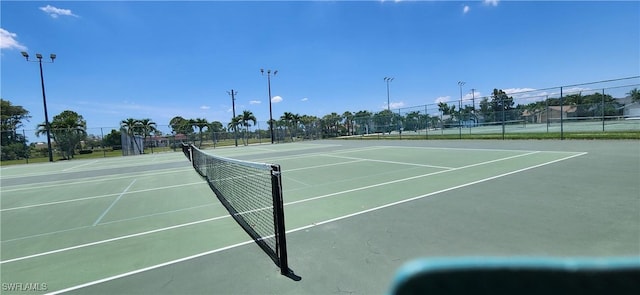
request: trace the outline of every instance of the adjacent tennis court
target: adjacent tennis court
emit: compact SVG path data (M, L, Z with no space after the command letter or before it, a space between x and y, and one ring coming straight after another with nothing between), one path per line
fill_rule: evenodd
M241 160L274 163L281 165L289 267L303 279L297 282L281 275L277 266L232 218L182 152L1 167L1 276L3 293L141 294L249 294L262 293L293 294L378 294L387 292L396 269L409 260L425 257L480 256L522 256L579 257L640 256L640 144L636 141L353 141L335 140L203 150L207 153ZM247 186L238 180L238 191Z

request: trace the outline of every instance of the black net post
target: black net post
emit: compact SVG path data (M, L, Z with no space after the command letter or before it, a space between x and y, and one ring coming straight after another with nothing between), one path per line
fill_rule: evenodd
M281 274L297 281L302 278L293 273L293 271L289 269L288 264L286 238L286 233L284 215L284 206L282 190L281 171L280 165L271 165L271 175L272 189L273 207L274 221L276 240L276 245L279 265Z

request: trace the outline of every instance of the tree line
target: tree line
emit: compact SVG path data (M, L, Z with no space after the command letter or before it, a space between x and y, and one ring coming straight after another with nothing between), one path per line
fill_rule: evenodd
M461 122L467 122L488 124L522 120L524 114L534 114L547 111L550 107L561 106L573 107L573 115L576 119L615 116L621 115L622 107L612 96L599 93L584 95L580 93L567 95L560 98L548 98L527 104L514 105L514 98L500 89L494 89L489 97L480 98L478 107L467 105L460 108L454 103L437 103L438 115L433 116L421 111L411 111L403 114L389 110L384 110L374 113L364 110L353 112L347 111L341 114L333 112L322 117L284 112L281 117L251 131L251 127L256 125L258 120L251 111L245 110L237 116L232 118L226 126L219 121L208 122L205 118L187 119L177 115L168 122L173 135L181 134L198 142L200 147L205 140L219 141L231 139L240 140L243 145L248 145L251 138L271 138L269 126L273 125L275 137L279 140L313 139L364 134L460 126ZM128 118L120 121L120 130L113 130L101 138L87 134L86 120L79 114L70 110L66 110L54 116L50 124L50 135L56 146L56 150L63 159L71 159L83 148L82 143L92 142L91 146L99 146L116 148L121 146L122 131L130 141L137 136L142 137L145 143L152 136L163 136L157 124L149 118L140 119ZM29 146L25 134L18 131L31 117L25 107L13 105L9 100L0 99L1 122L1 161L32 157L33 145ZM640 103L640 91L636 87L627 93L633 103ZM37 125L36 136L46 135L47 127L44 122ZM138 144L133 140L131 144Z

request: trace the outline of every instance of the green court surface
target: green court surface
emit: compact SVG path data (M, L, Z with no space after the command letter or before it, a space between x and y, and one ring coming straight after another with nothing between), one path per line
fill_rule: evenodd
M407 261L428 257L614 257L625 256L640 257L640 141L343 141L335 140L204 150L213 155L282 165L289 266L303 280L295 281L279 274L279 269L235 222L181 152L125 157L1 167L1 281L3 294L67 293L72 294L381 294L388 291L395 271Z

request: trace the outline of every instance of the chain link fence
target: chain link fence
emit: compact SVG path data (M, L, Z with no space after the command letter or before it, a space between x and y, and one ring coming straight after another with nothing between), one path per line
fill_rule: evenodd
M181 143L191 143L202 148L217 148L225 146L239 146L263 143L283 143L342 137L353 138L425 138L506 138L517 134L521 138L551 138L564 139L567 134L602 132L632 132L639 139L640 125L640 76L542 89L521 91L504 91L496 88L490 95L476 97L474 92L464 95L461 99L392 110L331 113L320 118L312 116L294 116L288 119L273 120L273 137L268 121L259 121L234 128L227 123L217 122L201 128L194 125L179 129L169 125L155 125L154 129L110 127L63 130L51 130L54 154L60 159L69 159L97 153L104 157L173 151L180 151ZM28 163L30 159L45 158L49 155L44 130L21 130L2 130L2 160L23 160ZM37 135L36 140L26 140Z

